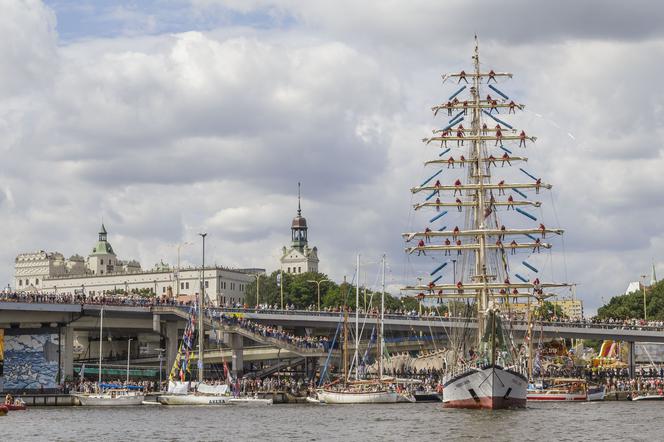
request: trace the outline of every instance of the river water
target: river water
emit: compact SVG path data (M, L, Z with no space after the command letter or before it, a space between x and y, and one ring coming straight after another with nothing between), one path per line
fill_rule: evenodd
M591 403L553 403L531 404L524 410L495 411L442 409L441 403L402 404L362 406L300 405L189 407L144 406L119 409L100 409L77 407L32 408L24 412L11 412L0 420L0 441L73 441L104 440L131 441L157 440L164 441L323 441L424 441L437 440L550 441L607 440L664 441L664 402L595 402Z

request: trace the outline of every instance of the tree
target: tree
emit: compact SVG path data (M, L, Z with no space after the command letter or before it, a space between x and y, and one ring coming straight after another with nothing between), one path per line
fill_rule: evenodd
M544 301L541 306L536 307L533 311L535 318L542 320L551 320L555 317L560 318L566 317L561 307L552 303L548 301Z
M639 290L623 295L615 296L610 299L609 303L599 308L596 316L600 319L626 319L643 318L643 290ZM664 320L664 280L646 289L646 306L647 318L650 320Z

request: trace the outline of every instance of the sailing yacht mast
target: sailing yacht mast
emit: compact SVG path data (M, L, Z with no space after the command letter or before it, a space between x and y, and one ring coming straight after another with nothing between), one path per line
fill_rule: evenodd
M355 350L354 354L355 372L355 379L359 381L359 346L360 342L359 327L359 297L360 275L360 253L357 256L357 274L356 293L355 316Z
M103 320L104 306L102 305L100 313L100 323L99 346L99 357L98 372L99 370L98 377L98 384L101 384L102 380L102 355L103 333Z
M383 357L383 347L384 325L384 311L385 289L385 253L382 258L382 280L381 303L381 307L380 322L378 344L379 350L380 348L378 361L379 365L379 379L383 379L383 365L382 361Z
M201 285L198 302L198 318L199 328L198 343L199 347L198 368L198 382L201 383L204 381L204 309L203 311L205 288L205 239L208 233L198 233L202 238L202 262Z

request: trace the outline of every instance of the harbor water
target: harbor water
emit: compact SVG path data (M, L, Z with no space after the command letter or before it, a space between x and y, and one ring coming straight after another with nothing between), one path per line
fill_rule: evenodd
M102 440L125 441L233 441L256 440L283 441L382 441L479 440L504 441L650 440L663 440L664 402L595 402L591 403L551 403L531 404L524 410L477 411L443 409L440 403L403 404L366 406L282 405L255 407L231 406L205 407L181 407L147 406L112 409L73 407L54 407L32 408L24 412L11 412L0 420L0 441L73 441Z

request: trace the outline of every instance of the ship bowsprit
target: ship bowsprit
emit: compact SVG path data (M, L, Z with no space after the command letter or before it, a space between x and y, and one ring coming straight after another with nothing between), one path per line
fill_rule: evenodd
M451 378L444 383L443 398L443 408L505 409L510 408L525 408L527 393L527 378L518 372L495 365L491 365L481 368L471 368Z

